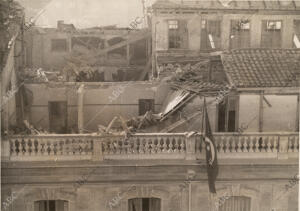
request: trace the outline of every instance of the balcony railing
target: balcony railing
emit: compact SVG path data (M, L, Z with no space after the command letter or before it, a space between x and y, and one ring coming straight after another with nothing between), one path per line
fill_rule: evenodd
M189 135L186 133L150 133L146 134L135 134L126 138L123 136L104 136L75 134L63 135L19 135L9 136L2 140L2 159L14 161L33 161L56 160L103 160L143 159L185 159L189 160L198 159L203 159L205 156L205 144L202 140L202 134ZM299 138L297 133L215 133L214 136L219 159L236 158L248 158L252 159L263 158L269 158L284 159L298 157L299 149Z

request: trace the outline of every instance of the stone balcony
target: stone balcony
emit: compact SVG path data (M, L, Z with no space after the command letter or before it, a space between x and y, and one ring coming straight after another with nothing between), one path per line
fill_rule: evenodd
M110 160L129 160L146 159L150 160L167 159L172 159L193 160L205 158L205 149L204 142L201 142L202 134L196 134L189 136L188 133L151 133L143 134L139 133L126 138L123 136L105 136L81 134L67 134L61 135L57 134L41 135L16 135L5 137L2 141L2 161L64 161L89 160L93 161ZM261 133L255 132L256 133L214 133L215 142L217 147L219 159L279 159L298 158L299 150L299 138L298 133L269 133L265 132Z

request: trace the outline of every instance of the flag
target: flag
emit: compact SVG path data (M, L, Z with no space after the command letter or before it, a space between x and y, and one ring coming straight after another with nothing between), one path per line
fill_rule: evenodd
M217 151L213 136L212 134L208 116L205 97L204 99L203 112L202 132L203 134L203 140L205 144L206 154L207 171L208 175L208 179L209 189L211 193L216 193L215 185L215 181L217 177L218 173L218 172Z

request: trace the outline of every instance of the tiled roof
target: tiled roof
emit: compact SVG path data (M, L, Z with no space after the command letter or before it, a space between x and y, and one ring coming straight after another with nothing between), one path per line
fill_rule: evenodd
M221 57L225 72L230 80L234 84L238 87L295 87L300 84L297 84L297 77L299 80L300 64L300 49L240 49L238 50L233 50L224 52Z
M258 9L265 10L300 10L300 0L280 0L276 1L272 0L230 0L232 1L226 0L158 0L154 3L153 8L178 8L209 9L213 9L246 10L254 10Z

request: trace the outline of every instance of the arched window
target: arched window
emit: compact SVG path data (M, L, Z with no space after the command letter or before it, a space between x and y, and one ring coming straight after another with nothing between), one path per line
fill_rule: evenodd
M34 211L68 211L68 202L63 200L43 200L41 201L36 201L34 204Z
M250 197L240 196L233 196L227 199L226 198L222 201L220 198L219 207L219 211L250 211L251 207L251 199Z
M128 204L128 211L161 211L161 199L157 198L135 198L133 199L129 199Z

